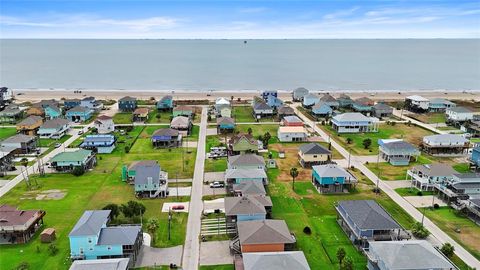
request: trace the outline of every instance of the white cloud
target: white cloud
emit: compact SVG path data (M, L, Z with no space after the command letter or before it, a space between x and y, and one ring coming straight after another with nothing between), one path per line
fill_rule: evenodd
M331 20L339 18L341 18L353 15L359 8L360 7L353 7L351 8L337 11L324 15L323 18L327 20Z

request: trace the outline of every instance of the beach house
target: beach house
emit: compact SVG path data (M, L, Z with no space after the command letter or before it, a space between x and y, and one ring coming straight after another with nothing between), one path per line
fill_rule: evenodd
M366 97L360 97L362 98L355 99L352 105L353 110L357 112L359 112L363 114L368 115L372 112L374 104L374 101Z
M377 103L372 107L373 115L374 116L378 118L389 117L393 114L393 108L390 106L385 104L385 103L384 103L381 102Z
M145 107L139 107L134 110L132 114L132 118L133 122L145 122L148 120L149 116L149 109Z
M319 102L322 102L328 105L329 107L334 108L339 108L339 102L332 96L328 93L327 93L320 97Z
M306 130L303 126L281 126L278 128L277 135L280 142L297 142L306 141L308 137Z
M43 123L43 118L39 116L33 115L31 115L24 119L16 125L16 128L17 132L22 134L34 136L36 135L38 130Z
M81 144L80 146L81 148L95 151L97 153L110 153L115 149L116 145L116 139L114 135L108 134L97 134L95 135L86 135L85 139L84 140Z
M342 193L351 188L354 187L358 180L350 173L341 167L335 164L327 164L323 165L318 165L312 166L312 183L319 193Z
M54 119L62 117L62 111L60 107L55 106L51 105L53 106L48 106L44 108L45 118L46 119Z
M157 110L162 111L168 111L172 110L174 106L173 101L173 97L169 95L165 96L163 96L156 104L156 106Z
M77 107L72 108L66 112L66 118L72 121L73 122L83 122L88 120L92 117L93 113L93 110L87 107L79 106L75 106Z
M108 259L86 260L79 260L73 261L72 265L70 266L69 270L100 270L104 269L113 270L125 270L129 269L129 258L115 258L113 259Z
M83 98L80 102L80 106L88 108L93 111L96 112L100 111L103 107L103 106L102 102L96 100L95 97L94 97L91 96Z
M271 213L272 203L270 197L261 195L255 196L229 197L225 197L224 201L226 220L227 224L235 225L237 221L260 220L264 220Z
M320 97L319 96L312 93L305 95L302 102L302 106L306 108L309 108L315 104L320 101Z
M275 109L276 109L282 106L283 105L283 101L279 98L271 95L269 95L266 102L269 106Z
M350 133L371 132L378 132L378 118L368 117L360 113L344 113L334 116L331 121L332 127L336 132L341 133Z
M183 116L176 116L175 118L174 116L170 124L170 128L181 131L186 135L190 134L192 127L192 123L190 118Z
M16 148L12 147L5 147L0 144L0 175L5 174L5 172L15 170L15 167L13 161L15 154L15 152Z
M412 186L414 186L421 190L434 190L435 185L442 183L444 183L453 178L453 174L457 173L451 166L446 164L440 163L436 163L432 164L428 164L420 165L415 166L408 170L406 178L407 180L410 178L412 182Z
M405 109L409 110L409 111L421 113L425 112L429 110L429 103L430 103L429 99L423 97L418 95L414 95L410 96L405 97Z
M67 134L70 129L70 125L68 120L61 118L57 118L49 120L48 120L39 127L38 134L40 138L49 138L58 139L62 137Z
M337 100L339 103L339 107L342 108L351 108L354 102L353 101L349 96L345 94L341 94Z
M254 116L257 120L258 119L265 117L269 117L273 116L275 110L264 101L257 97L255 98L254 99L253 106Z
M46 213L44 210L20 210L13 206L2 204L0 207L0 244L24 244L28 242L44 224L43 219Z
M56 171L65 172L70 172L79 167L85 171L92 168L96 165L96 156L94 152L90 150L78 149L79 150L65 152L61 152L52 157L50 161L51 165Z
M328 117L332 115L333 114L333 110L331 106L330 106L326 103L322 101L320 101L311 107L312 114L316 116L317 117Z
M122 178L126 178L129 182L133 182L136 196L140 197L155 198L159 197L164 198L168 195L168 173L162 170L158 162L154 160L142 160L134 163L129 167L124 166L122 170Z
M304 126L304 123L299 117L295 116L284 116L283 119L282 124L285 126Z
M293 101L297 102L301 101L299 102L303 101L304 97L309 94L309 90L303 87L301 87L294 89L292 92L292 97Z
M299 161L303 168L307 168L315 165L319 165L323 164L330 163L332 158L332 152L318 143L306 143L308 144L303 144L299 146L298 157L299 155Z
M278 91L274 90L263 90L260 95L262 99L266 102L268 102L268 98L270 97L274 97L277 98L278 96Z
M409 143L400 139L378 139L379 150L379 154L382 159L394 166L406 166L411 162L409 161L417 160L418 156L420 155L420 151L416 147Z
M462 107L458 106L460 107L451 107L446 109L447 122L453 122L455 123L468 121L473 120L474 115L472 110L468 109L469 108Z
M230 101L225 98L221 97L220 97L218 98L217 98L214 105L216 117L231 117L231 105Z
M224 133L233 132L235 128L235 122L233 118L227 117L221 117L216 119L217 127L217 132L222 133Z
M102 134L107 134L115 131L115 125L112 117L104 115L101 115L97 117L94 122L94 126L97 130L97 133Z
M80 99L67 99L65 100L64 101L64 109L67 110L68 110L75 107L80 106L81 102Z
M151 139L152 143L155 148L171 148L180 147L182 143L182 136L179 132L179 131L174 129L168 128L162 128L164 129L159 129L155 131L152 135Z
M125 96L118 100L118 109L123 112L130 112L134 111L137 107L137 98L129 96Z
M84 212L71 231L68 236L70 243L70 258L73 260L91 260L100 259L123 258L129 258L129 268L134 266L143 243L143 233L141 225L125 225L109 226L111 210L89 210Z
M258 142L252 135L243 133L238 133L240 134L235 135L229 140L228 145L229 150L232 155L240 154L241 153L245 153L258 152L259 148L259 144Z
M0 108L3 108L12 102L13 98L13 94L12 90L7 87L0 87Z
M26 115L29 116L39 116L43 118L45 116L45 112L43 107L42 107L38 104L34 104L26 110Z
M294 116L295 114L295 113L294 109L287 105L283 105L277 108L277 114L279 118L280 119L281 119L286 116Z
M460 201L464 201L470 198L480 198L480 173L454 173L451 178L447 179L445 182L440 183L434 186L439 192L439 197L449 203L457 203Z
M229 156L228 159L227 168L230 169L247 169L245 170L254 169L259 169L266 170L266 165L265 160L262 156L254 154L239 154L241 155Z
M234 196L251 196L266 195L266 191L264 185L256 181L252 181L248 182L244 182L239 184L234 184L232 188L232 192Z
M447 110L445 109L451 108L456 106L456 104L448 100L441 98L434 98L429 100L429 112L444 112Z
M37 138L38 137L21 134L16 134L0 142L1 146L4 147L10 148L14 148L14 154L27 154L32 153L37 151Z
M241 168L237 169L227 169L225 173L224 180L227 184L230 189L234 184L239 184L245 182L255 181L264 185L268 185L268 177L264 169L246 169Z
M469 160L471 164L471 167L478 169L480 168L480 146L478 146L474 148L473 147L471 155Z
M423 137L421 148L425 153L435 156L461 156L466 154L467 150L470 146L469 140L461 135L457 134L437 134Z
M24 109L15 104L9 104L1 111L0 112L0 123L7 123L14 124L23 117L24 113Z
M303 252L304 251L282 251L280 252L248 252L234 258L235 269L252 270L262 269L265 270L310 270L310 268Z
M194 113L194 108L190 106L182 105L178 106L177 105L174 109L173 107L173 117L178 116L185 116L191 118L193 117Z

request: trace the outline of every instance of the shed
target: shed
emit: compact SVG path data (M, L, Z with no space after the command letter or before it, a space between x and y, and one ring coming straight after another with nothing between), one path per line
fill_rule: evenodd
M49 243L53 242L56 238L56 233L54 228L45 228L40 235L40 239L42 243Z

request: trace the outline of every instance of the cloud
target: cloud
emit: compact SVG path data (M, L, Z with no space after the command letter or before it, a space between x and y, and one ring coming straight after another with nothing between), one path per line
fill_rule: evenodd
M325 15L322 17L327 20L331 20L344 17L350 16L354 14L359 8L360 7L354 7L347 9L343 10L339 10Z
M247 8L242 8L237 11L240 13L262 13L268 10L267 8L263 7L251 7Z

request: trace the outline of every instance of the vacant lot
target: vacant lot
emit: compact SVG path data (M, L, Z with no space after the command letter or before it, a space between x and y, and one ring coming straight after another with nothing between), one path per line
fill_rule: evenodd
M232 112L232 118L234 118L236 122L240 123L243 122L256 122L256 120L253 115L253 107L251 106L234 106ZM259 119L259 122L268 122L277 121L275 117L275 116L271 117L268 117Z
M120 113L116 113L113 117L113 120L115 124L131 124L132 122L132 113L130 112L118 112Z
M152 109L149 113L149 118L147 122L148 123L170 123L172 118L172 113L168 111L157 111L157 110L152 108Z
M418 114L414 114L408 115L412 118L422 122L425 123L429 124L444 123L446 122L446 117L445 113L441 112L437 112L439 113L430 113Z
M16 134L16 128L10 128L0 127L0 140L3 140Z

